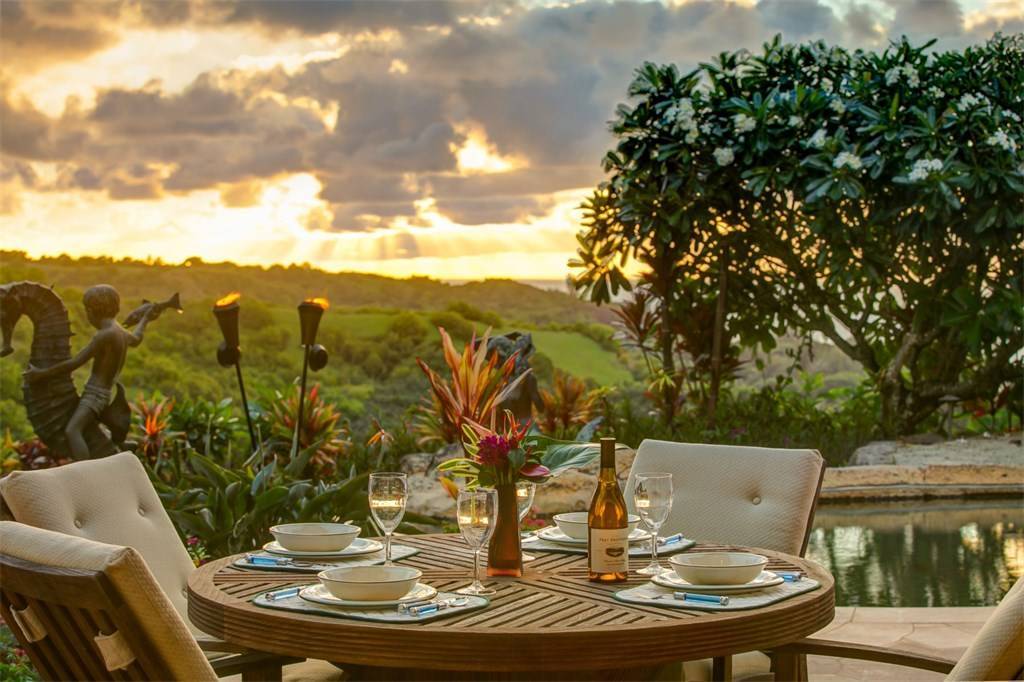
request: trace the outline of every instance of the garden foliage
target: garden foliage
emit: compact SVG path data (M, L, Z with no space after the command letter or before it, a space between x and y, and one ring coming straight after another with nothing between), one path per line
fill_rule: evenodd
M902 41L879 53L845 50L819 42L789 46L777 38L757 54L734 51L683 75L673 66L643 65L629 89L632 103L620 106L611 129L619 140L604 160L609 177L587 202L574 284L599 303L630 287L623 269L632 258L652 272L644 285L659 316L660 371L678 384L672 330L694 324L682 294L695 286L723 310L715 319L719 355L734 342L769 349L784 331L823 336L866 369L880 395L880 425L887 434L913 432L950 393L962 400L991 397L1022 374L1019 352L1024 338L1021 266L1024 253L1024 37L1016 34L957 52L937 52Z

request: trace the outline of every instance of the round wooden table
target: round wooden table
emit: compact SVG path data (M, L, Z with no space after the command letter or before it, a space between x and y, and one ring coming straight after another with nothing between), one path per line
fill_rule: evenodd
M821 583L820 588L763 608L724 613L652 607L614 601L613 592L648 580L631 572L628 584L605 585L588 582L586 555L533 552L538 558L525 564L524 577L486 580L496 591L488 608L419 624L382 624L254 607L250 598L273 589L316 582L313 575L232 567L235 557L224 558L198 568L189 581L189 617L201 630L239 646L288 656L322 659L337 663L358 678L394 679L401 676L419 679L464 677L497 679L569 677L620 679L642 679L664 664L773 648L805 637L828 625L834 616L834 581L828 572L814 563L794 556L758 549L751 550L769 557L769 569L800 570ZM421 552L400 562L423 570L423 581L448 592L469 583L473 556L459 535L400 536L397 542L419 548ZM699 545L700 550L750 549L716 545ZM642 568L650 559L631 559L631 571Z

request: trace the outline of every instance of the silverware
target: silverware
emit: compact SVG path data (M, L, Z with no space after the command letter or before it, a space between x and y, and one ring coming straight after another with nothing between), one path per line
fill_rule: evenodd
M728 605L730 600L728 596L723 596L700 594L690 593L677 591L672 594L673 599L717 604L722 605Z
M658 539L658 545L662 546L670 544L673 544L677 542L681 542L685 539L682 533L677 533L677 534Z
M266 600L271 601L293 597L298 595L302 588L298 586L297 587L287 588L266 593L264 596Z
M419 606L413 606L407 609L409 614L415 616L425 615L431 613L447 608L455 608L463 606L469 603L469 597L456 597L432 602Z
M262 566L282 566L305 567L315 567L317 564L307 561L296 560L289 557L277 557L248 553L245 560L250 564Z

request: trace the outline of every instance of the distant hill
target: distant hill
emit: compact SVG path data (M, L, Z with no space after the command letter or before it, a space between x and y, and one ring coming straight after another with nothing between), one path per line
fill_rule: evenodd
M84 289L96 283L110 283L121 293L126 309L142 298L162 298L177 290L184 302L214 298L232 291L239 291L245 296L273 305L295 305L308 296L326 296L334 306L348 308L376 307L409 310L439 310L460 301L499 315L508 322L540 324L611 321L611 313L563 292L542 289L506 279L450 284L424 277L401 279L358 273L330 273L310 267L296 266L242 266L231 263L207 263L195 257L182 264L150 263L127 259L52 257L31 260L23 252L0 251L0 282L29 279L66 288Z

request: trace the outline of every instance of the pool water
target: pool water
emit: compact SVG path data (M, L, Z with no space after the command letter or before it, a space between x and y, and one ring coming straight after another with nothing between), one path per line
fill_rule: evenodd
M1024 502L1017 500L944 500L819 506L806 555L824 565L835 576L837 605L903 607L994 606L1024 572Z

